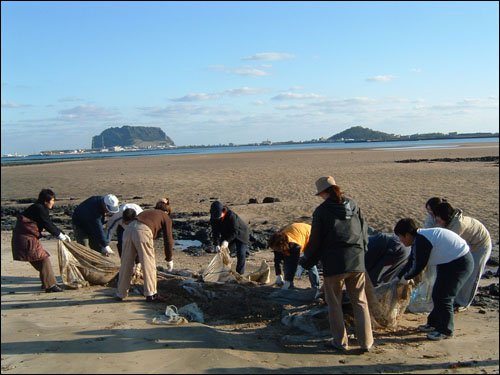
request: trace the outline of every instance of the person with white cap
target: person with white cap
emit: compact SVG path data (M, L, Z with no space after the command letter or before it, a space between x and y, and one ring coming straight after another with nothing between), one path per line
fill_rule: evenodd
M328 305L328 316L333 339L325 343L329 347L340 352L345 352L348 348L348 338L344 322L342 307L342 291L344 284L352 305L354 313L356 336L362 352L369 351L373 344L373 337L371 321L365 289L365 255L368 243L367 225L358 205L353 199L344 196L332 176L318 178L316 182L317 194L325 201L314 210L309 242L299 263L306 269L311 269L320 259L323 265L324 287L325 298Z
M83 245L91 248L106 256L113 254L113 250L109 246L110 241L106 237L103 227L105 219L105 214L110 213L117 213L119 210L119 201L117 197L111 193L105 196L93 196L89 198L76 207L73 213L72 218L73 233L77 242Z
M210 222L212 229L213 240L216 248L220 246L229 248L231 252L236 252L237 260L236 271L240 274L244 274L247 249L249 241L249 230L247 224L234 212L220 202L215 200L210 207L210 213L211 215Z

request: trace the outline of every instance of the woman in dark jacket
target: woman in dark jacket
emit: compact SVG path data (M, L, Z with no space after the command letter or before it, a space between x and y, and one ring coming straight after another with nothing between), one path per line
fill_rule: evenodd
M356 202L343 196L333 177L320 177L316 182L317 194L325 200L313 213L312 229L308 245L299 263L307 270L321 260L323 267L325 297L328 305L329 321L333 339L326 344L338 351L346 351L348 347L348 339L344 323L342 307L342 288L344 283L353 308L356 327L356 336L362 351L369 351L373 343L373 338L370 315L365 290L365 265L364 260L368 242L367 231L367 226Z
M225 246L229 248L231 252L236 252L237 258L236 272L243 274L245 269L246 255L249 239L249 230L246 224L237 214L230 210L219 201L216 201L212 203L210 210L211 216L210 222L212 229L213 240L215 246Z
M13 231L12 242L12 251L14 260L23 261L28 261L40 274L42 285L46 292L59 292L64 291L57 284L52 268L48 252L44 250L40 241L41 233L44 229L61 240L70 240L69 237L53 224L49 217L49 210L52 209L55 199L55 193L49 189L43 189L39 194L37 202L28 207L22 214L18 216L17 222Z

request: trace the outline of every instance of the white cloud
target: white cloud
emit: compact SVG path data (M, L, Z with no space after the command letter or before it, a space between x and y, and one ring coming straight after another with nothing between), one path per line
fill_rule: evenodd
M418 73L419 73L423 70L420 68L413 68L412 67L411 72Z
M270 99L275 100L285 100L306 99L318 99L323 97L321 95L312 93L308 94L302 94L289 92L285 92L287 93L280 94Z
M371 82L388 82L393 80L399 78L398 76L390 75L379 75L371 77L370 77L366 79L366 81Z
M266 65L261 65L260 68L251 66L245 66L233 68L229 68L222 65L213 65L208 67L209 69L214 70L218 70L227 74L232 74L245 76L256 77L270 76L272 74L264 69L269 69L270 66Z
M184 96L184 97L172 99L170 100L177 102L186 102L199 101L203 101L210 100L218 98L218 95L214 94L197 93L195 94L189 94Z
M59 116L51 120L64 121L71 121L75 120L82 121L115 121L120 120L119 114L114 110L92 105L87 105L79 105L75 107L59 111Z
M297 57L293 54L287 53L267 52L265 53L258 53L252 56L242 58L243 61L275 61L287 59L291 59Z
M1 103L1 107L4 108L19 108L23 106L17 103L10 102L2 100Z

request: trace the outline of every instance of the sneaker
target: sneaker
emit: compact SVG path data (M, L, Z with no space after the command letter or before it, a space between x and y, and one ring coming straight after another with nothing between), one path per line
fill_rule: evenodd
M166 299L158 294L159 293L156 293L152 296L146 296L146 301L149 302L166 302Z
M446 335L437 331L433 331L433 332L427 334L427 338L431 340L437 341L443 339L447 339L451 336L447 335Z
M421 331L427 333L434 332L435 330L435 328L427 324L423 325L419 325L418 328Z
M325 346L338 352L345 352L347 351L347 347L336 343L334 340L330 340L326 342L325 341Z
M45 289L46 294L47 293L56 292L63 292L63 290L64 289L60 288L57 284L49 288Z

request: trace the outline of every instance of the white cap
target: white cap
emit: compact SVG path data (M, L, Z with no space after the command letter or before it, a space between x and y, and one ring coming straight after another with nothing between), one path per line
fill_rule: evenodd
M105 202L107 208L111 213L115 213L119 211L119 202L118 198L114 195L113 194L109 194L104 197L104 204Z

